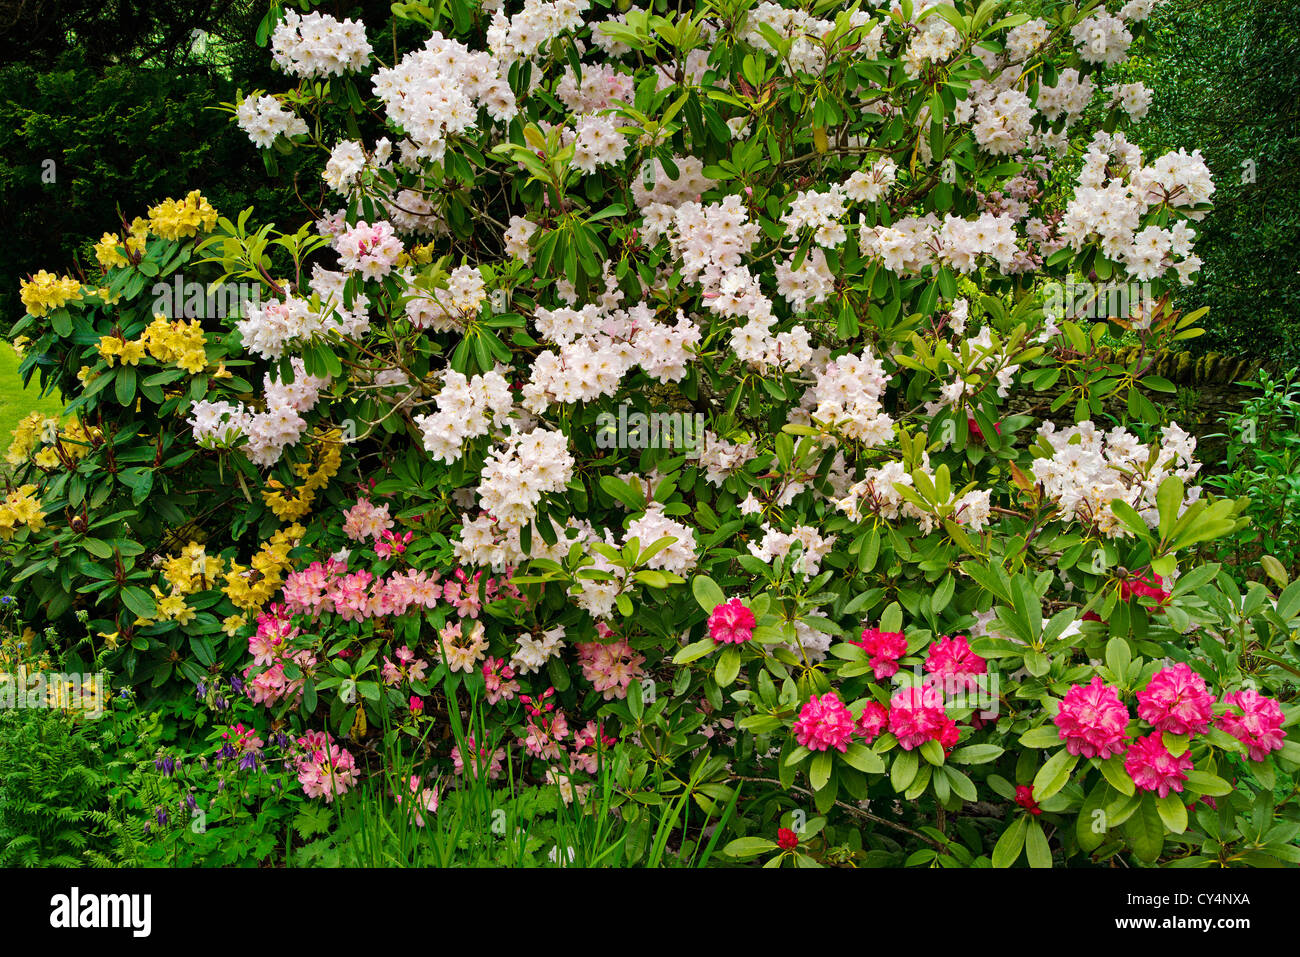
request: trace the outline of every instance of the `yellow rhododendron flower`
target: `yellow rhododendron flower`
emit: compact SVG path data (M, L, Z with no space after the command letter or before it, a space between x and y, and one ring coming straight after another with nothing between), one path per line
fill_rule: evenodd
M130 262L121 250L122 241L116 233L105 232L99 242L95 244L93 248L98 262L103 268L108 269L127 266Z
M42 269L29 280L20 282L20 297L28 314L37 317L43 317L52 309L61 307L69 301L82 299L81 285L78 281L69 277L58 277Z
M149 210L149 229L163 239L173 240L195 236L200 230L207 231L215 226L218 216L216 210L203 198L198 190L193 190L182 200L168 199Z

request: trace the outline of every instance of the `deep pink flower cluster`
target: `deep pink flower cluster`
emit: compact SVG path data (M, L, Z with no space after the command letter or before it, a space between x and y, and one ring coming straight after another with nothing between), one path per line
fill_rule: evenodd
M902 689L893 696L889 713L889 729L898 739L900 746L906 750L912 750L930 740L939 741L946 754L957 742L960 732L955 722L945 713L942 691L933 684Z
M1095 757L1108 758L1121 752L1127 742L1126 727L1130 716L1114 688L1104 684L1100 676L1096 676L1088 686L1076 685L1069 689L1054 720L1060 730L1059 737L1065 742L1069 753L1089 758Z
M882 705L873 701L867 703L855 723L855 730L857 734L864 738L866 743L871 743L886 729L889 723L889 710Z
M626 698L628 686L640 677L645 658L634 651L626 639L620 639L609 643L593 642L577 644L578 661L582 668L584 678L592 683L596 691L601 692L605 700Z
M1164 745L1162 732L1156 731L1149 735L1137 738L1129 747L1125 760L1125 768L1138 789L1157 792L1160 797L1165 797L1172 791L1181 793L1187 778L1185 772L1192 769L1193 763L1190 753L1186 752L1176 757Z
M1251 760L1263 761L1270 752L1282 748L1285 742L1285 736L1282 730L1284 715L1280 706L1275 700L1262 696L1251 689L1233 693L1223 695L1223 702L1230 706L1230 710L1219 718L1218 727L1247 745Z
M1203 678L1183 662L1156 672L1143 691L1137 692L1138 716L1158 731L1178 735L1204 733L1212 721L1215 696L1209 691Z
M291 612L310 615L315 618L324 613L336 613L346 621L358 621L374 617L404 614L412 608L433 609L441 599L452 606L460 617L477 619L480 610L479 585L483 572L478 572L471 578L458 568L452 577L440 584L438 573L412 569L393 572L386 577L377 577L365 569L348 573L346 561L330 559L325 562L314 562L306 568L288 575L283 588L284 600ZM489 576L483 583L484 597L490 602L501 590L518 597L517 587L508 582L508 573L498 578Z
M285 606L276 604L259 615L257 631L249 639L249 650L255 662L243 671L247 694L254 704L271 706L283 700L300 697L306 677L316 667L317 659L309 649L292 649L287 642L299 633L291 624ZM300 677L291 680L284 672L284 665L291 662L299 667ZM253 668L266 666L260 673L253 675Z
M482 665L482 674L485 681L487 704L493 705L502 700L511 701L519 692L520 686L513 668L506 660L489 656Z
M1152 576L1138 575L1120 582L1120 594L1122 601L1134 596L1150 598L1161 604L1166 603L1171 597L1171 592L1167 591L1160 587L1157 580Z
M907 651L907 642L902 632L884 632L877 628L866 628L862 631L860 640L853 643L864 649L869 657L873 669L874 675L877 680L893 676L899 669L898 661Z
M954 637L944 637L931 646L924 668L936 684L946 689L958 689L973 690L978 687L979 677L987 673L987 663L985 659L973 652L966 637L959 635Z
M743 643L751 640L756 621L754 614L739 598L733 598L714 607L707 622L710 637L717 643Z
M855 722L849 710L834 691L830 691L819 697L815 693L803 707L794 725L794 733L798 744L813 751L824 751L832 747L844 753L855 732Z

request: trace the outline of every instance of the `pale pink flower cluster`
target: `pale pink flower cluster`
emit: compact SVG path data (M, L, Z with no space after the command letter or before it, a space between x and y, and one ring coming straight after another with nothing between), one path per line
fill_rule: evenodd
M645 660L644 656L636 653L625 638L606 643L596 642L580 643L575 646L584 678L593 684L595 691L600 692L606 701L626 698L629 685L641 676L641 666Z
M327 803L331 803L335 797L346 792L357 783L356 761L352 754L339 746L327 731L310 731L296 740L297 747L292 760L299 781L308 797L324 797Z
M390 530L395 526L389 514L389 504L375 505L370 499L362 497L344 513L343 532L351 540L360 542L369 539L378 539L382 533Z
M942 17L932 15L922 21L904 55L904 67L909 77L917 77L925 70L928 64L945 62L959 51L962 45L962 38L959 32ZM917 15L921 12L922 4L917 4Z
M487 297L486 286L478 267L466 265L454 268L448 277L446 287L429 290L414 285L410 287L412 297L405 307L407 317L415 328L442 331L464 329L467 320L477 316L482 304Z
M466 628L466 623L462 620L444 625L438 632L440 640L440 655L451 672L461 671L468 673L475 671L479 662L484 660L489 643L483 623L475 620Z
M504 748L493 749L488 745L478 746L473 735L466 735L466 748L469 758L468 762L463 758L459 745L454 745L451 752L454 774L461 775L468 770L471 778L477 778L480 772L484 772L489 780L500 778L505 752Z
M316 656L308 649L292 649L288 644L298 633L288 618L289 610L282 606L273 606L271 610L259 614L257 630L249 639L249 651L254 657L253 664L244 670L246 694L253 703L269 707L286 700L298 701L301 697L306 677L317 664ZM292 679L285 675L285 664L292 664L299 670L299 676ZM255 676L253 668L263 668Z
M651 502L643 515L628 524L626 539L637 537L642 549L661 538L668 537L676 540L655 554L647 561L647 567L682 575L694 568L697 560L695 530L666 516L663 504Z
M1105 535L1123 537L1132 534L1118 522L1109 503L1118 498L1132 506L1147 524L1154 528L1159 522L1156 494L1163 481L1172 474L1189 483L1201 466L1193 459L1197 440L1173 423L1164 429L1159 448L1149 447L1120 426L1104 434L1089 420L1059 431L1053 422L1047 420L1037 430L1042 443L1052 451L1048 456L1041 447L1031 470L1046 494L1061 509L1064 518L1086 523ZM1200 486L1188 486L1179 513L1200 497Z
M721 486L726 478L742 469L746 463L755 457L757 453L755 445L751 442L732 443L707 430L698 452L698 463L700 468L704 470L706 481L715 486Z
M775 558L787 556L797 542L801 547L801 552L797 560L789 567L793 573L809 577L816 576L820 570L820 562L830 550L837 537L833 535L823 537L813 526L795 525L788 534L774 529L764 522L761 527L765 534L761 542L750 542L748 547L751 554L770 565Z
M616 99L630 104L634 99L634 76L630 73L620 73L615 65L607 64L583 64L580 81L571 66L566 66L565 71L556 85L555 94L574 115L592 113L612 107ZM593 41L601 35L598 30L593 28Z
M266 359L279 360L288 345L301 345L334 332L350 334L364 330L350 313L335 314L328 308L314 309L310 300L291 295L281 301L277 300L249 305L246 310L246 316L235 323L247 350ZM321 271L316 275L328 286L328 271Z
M992 94L979 97L975 110L974 135L977 143L984 151L994 155L1006 156L1020 152L1027 145L1035 112L1027 95L1021 91L1013 89L1005 89Z
M593 173L598 166L614 165L622 161L628 146L628 138L618 131L620 123L613 115L592 114L577 116L572 132L565 131L564 143L574 145L574 153L570 163L571 167L585 173Z
M382 682L387 685L398 685L405 681L422 681L426 675L428 667L428 662L418 656L408 647L404 645L395 650L396 661L384 655L384 662L381 672Z
M340 264L344 270L359 272L363 278L370 280L379 279L387 275L392 269L403 250L402 241L397 238L392 224L386 221L378 222L372 225L362 221L348 228L334 240L334 247L338 253Z
M272 51L275 62L287 73L304 78L316 78L358 71L368 64L372 49L366 37L364 25L356 20L339 20L315 11L302 16L290 8L272 34Z
M264 377L265 409L261 412L251 412L243 406L220 401L214 402L200 401L193 404L189 421L193 428L196 441L205 446L217 443L228 445L242 436L246 442L244 449L250 460L263 467L272 466L278 461L285 447L297 442L308 426L301 414L312 410L330 379L308 376L301 359L295 356L292 360L295 377L293 383L281 383L272 379L269 372Z
M252 142L261 149L268 149L279 135L289 137L308 133L308 128L304 120L283 106L277 98L270 95L255 96L249 95L242 100L236 110L237 126L248 135Z
M1004 273L1013 271L1020 253L1014 217L985 212L970 220L948 214L941 222L932 212L921 218L903 217L890 226L862 227L859 237L862 250L866 255L879 257L884 268L903 276L915 276L926 266L947 265L960 272L968 273L987 263L982 257L993 259Z

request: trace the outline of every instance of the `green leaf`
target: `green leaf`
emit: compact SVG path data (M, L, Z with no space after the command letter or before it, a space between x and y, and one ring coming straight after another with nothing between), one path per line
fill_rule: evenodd
M1033 788L1035 799L1041 802L1055 795L1068 783L1070 774L1078 760L1078 756L1070 754L1067 750L1061 749L1051 756L1039 770L1034 779Z
M1188 821L1187 810L1178 794L1173 792L1156 800L1156 806L1161 819L1169 830L1177 834L1183 833L1186 829Z
M724 847L723 853L728 856L740 860L751 859L761 854L776 850L777 846L775 842L769 839L755 836L737 838Z
M1022 814L1016 816L1015 820L1007 827L995 845L992 855L992 867L1003 869L1008 868L1018 859L1025 844L1027 826L1026 817Z
M725 603L726 598L721 588L708 576L700 575L694 578L692 582L692 592L697 602L704 611L711 613L719 605Z
M828 750L816 753L811 763L809 771L809 779L814 791L821 791L829 781L833 766L831 754Z
M948 758L948 762L960 764L983 764L994 760L1004 753L1004 749L998 745L988 744L972 744L954 750Z
M1031 868L1040 869L1050 869L1052 865L1052 858L1049 844L1040 822L1036 817L1027 822L1025 845L1026 857Z
M1124 832L1137 857L1144 862L1152 863L1157 860L1163 848L1165 833L1164 823L1154 797L1149 791L1143 797L1137 809L1124 824Z
M897 793L903 793L916 777L919 761L915 751L900 750L895 757L890 773L892 786Z
M715 667L715 679L719 687L726 687L734 682L739 672L741 664L741 658L740 649L734 645L729 645L723 651L719 657Z
M880 756L860 742L853 742L848 745L846 752L842 756L844 761L863 773L874 774L884 773L885 768L884 763Z

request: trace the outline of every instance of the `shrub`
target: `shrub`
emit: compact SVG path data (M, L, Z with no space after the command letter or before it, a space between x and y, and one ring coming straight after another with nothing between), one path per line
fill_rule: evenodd
M1211 497L1196 484L1195 440L1163 416L1152 356L1200 330L1169 304L1169 289L1198 271L1191 241L1214 187L1198 153L1143 157L1124 135L1072 125L1105 75L1144 36L1141 0L1114 12L1045 2L1042 20L973 2L810 14L739 0L667 15L640 9L609 17L580 3L530 4L512 18L457 1L395 7L431 38L361 84L371 53L362 26L288 12L271 39L276 59L298 86L230 105L259 147L315 151L340 208L294 232L221 216L198 192L163 203L97 248L104 275L86 286L43 273L24 286L28 361L69 396L76 422L18 448L19 483L0 515L27 613L51 618L86 611L99 645L130 679L156 688L238 672L266 725L292 729L287 757L306 795L330 805L371 785L362 741L419 758L415 794L443 773L474 781L516 763L525 782L573 789L613 780L601 806L641 833L668 803L681 842L726 830L732 859L981 866L1126 859L1184 864L1296 862L1296 801L1272 793L1300 764L1292 677L1300 584L1239 586L1193 550L1242 528L1245 501ZM243 284L233 316L165 301L176 278ZM389 124L376 142L318 140L318 114L341 111ZM1075 161L1080 172L1071 190L1045 189L1048 173ZM1128 89L1103 120L1115 130L1142 97Z

